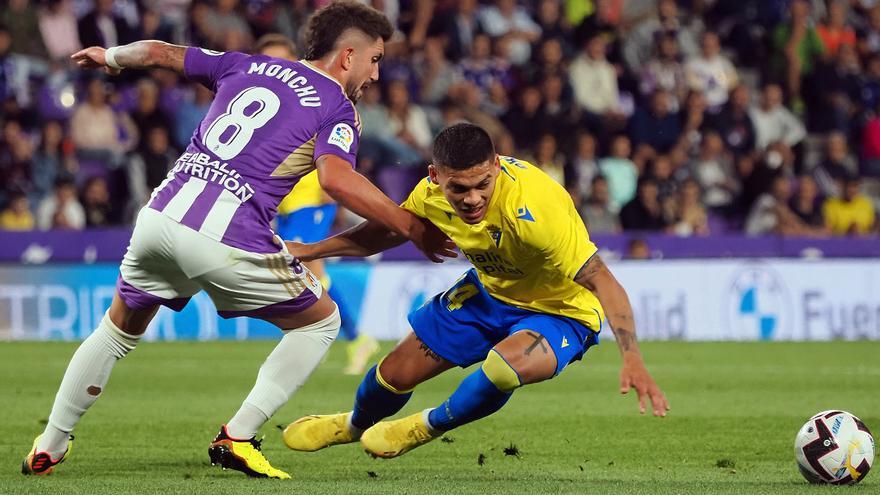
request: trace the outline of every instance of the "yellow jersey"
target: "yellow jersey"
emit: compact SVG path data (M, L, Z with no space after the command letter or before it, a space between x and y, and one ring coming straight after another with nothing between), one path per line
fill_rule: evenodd
M476 268L480 281L491 295L503 302L534 311L573 318L598 332L605 314L594 293L573 281L581 268L597 251L567 191L542 171L529 163L509 157L501 156L501 169L484 218L479 224L469 225L457 216L438 185L427 179L419 183L402 206L417 216L428 219L454 241L465 256Z
M278 207L278 214L289 214L294 211L307 207L319 206L325 203L323 191L320 186L317 171L314 170L301 178L288 195L283 198Z

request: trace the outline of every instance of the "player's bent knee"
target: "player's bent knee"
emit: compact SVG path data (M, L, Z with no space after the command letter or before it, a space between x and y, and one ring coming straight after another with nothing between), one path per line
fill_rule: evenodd
M489 380L500 390L504 392L509 392L521 386L522 382L518 374L502 356L496 350L490 350L486 359L482 365L482 370Z
M386 360L388 355L379 362L376 368L376 378L380 385L393 393L401 395L409 393L415 388L415 384L405 379L404 373L392 366L386 364Z

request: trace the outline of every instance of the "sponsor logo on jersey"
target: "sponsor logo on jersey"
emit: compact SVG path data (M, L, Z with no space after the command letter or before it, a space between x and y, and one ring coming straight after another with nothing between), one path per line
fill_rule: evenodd
M527 221L535 222L534 218L530 212L527 206L522 207L517 209L516 214L516 218Z
M492 225L487 226L487 231L497 247L499 247L502 235L502 231L499 227Z
M338 123L333 129L327 142L338 147L347 153L349 153L354 140L354 131L348 124L342 123Z

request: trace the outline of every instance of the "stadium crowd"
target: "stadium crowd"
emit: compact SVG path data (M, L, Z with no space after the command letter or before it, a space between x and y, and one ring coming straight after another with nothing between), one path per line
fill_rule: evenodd
M803 236L877 235L880 229L874 215L880 203L880 2L873 0L371 0L400 30L387 45L379 84L372 85L358 105L363 126L358 168L398 201L424 173L434 134L449 124L467 119L490 130L499 152L529 160L566 186L592 232L660 231L683 236L733 232ZM261 37L276 33L298 41L308 14L327 0L7 0L0 11L0 230L79 229L129 224L187 143L211 102L211 91L166 71L128 72L113 78L74 69L68 57L82 47L118 45L140 39L157 39L218 50L250 51Z

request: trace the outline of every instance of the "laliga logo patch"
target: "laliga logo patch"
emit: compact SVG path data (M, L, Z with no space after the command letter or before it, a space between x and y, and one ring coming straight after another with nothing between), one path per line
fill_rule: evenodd
M337 146L348 154L349 152L354 140L354 131L350 126L344 123L339 123L333 129L328 139L328 143Z

